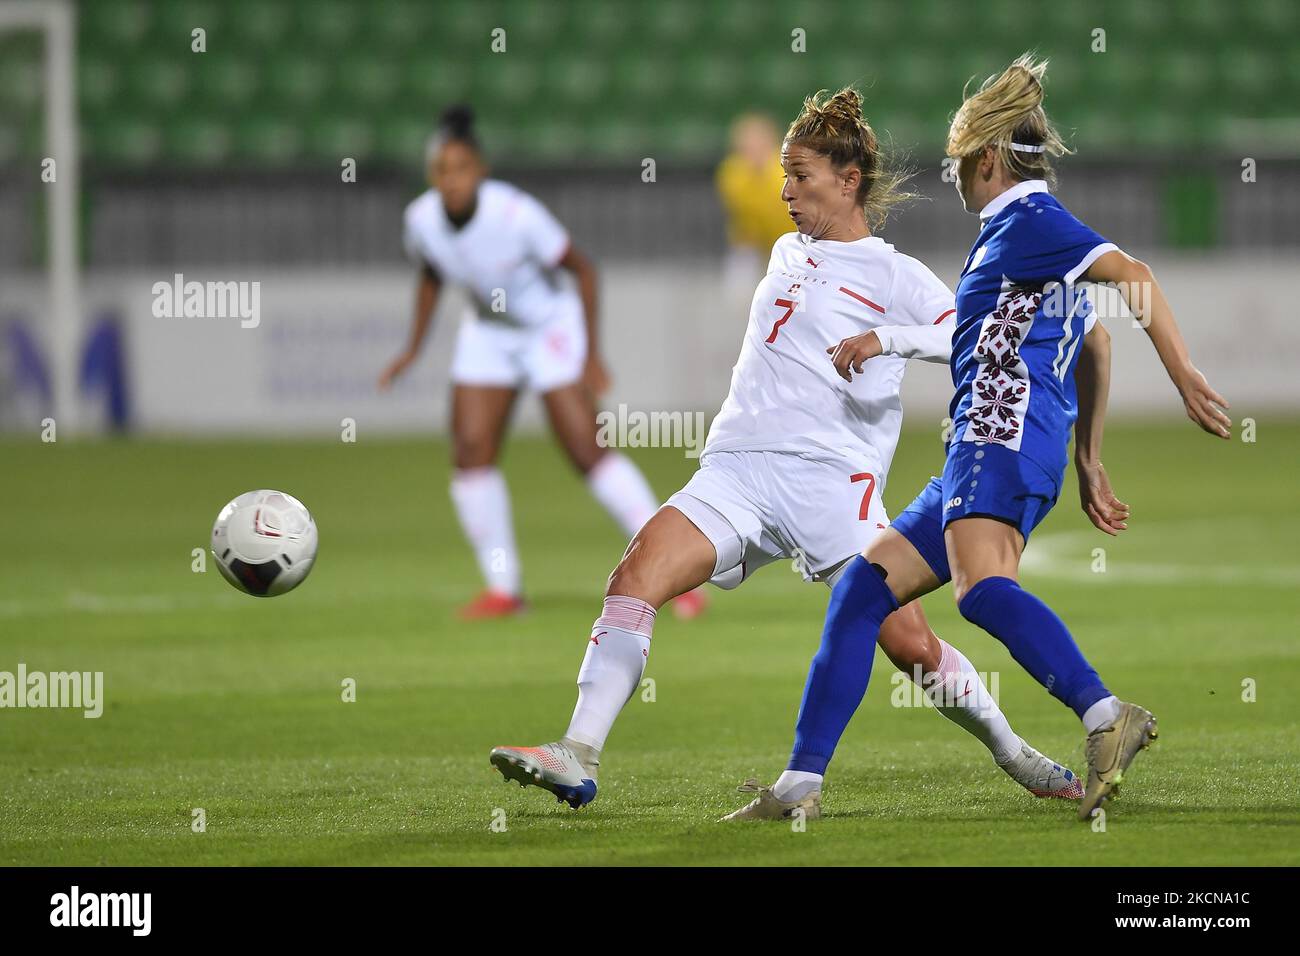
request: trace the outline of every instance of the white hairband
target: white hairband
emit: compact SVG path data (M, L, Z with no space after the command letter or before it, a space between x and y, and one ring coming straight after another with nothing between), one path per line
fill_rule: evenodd
M1011 149L1020 152L1037 153L1041 153L1045 151L1044 145L1028 145L1013 142L1009 144Z

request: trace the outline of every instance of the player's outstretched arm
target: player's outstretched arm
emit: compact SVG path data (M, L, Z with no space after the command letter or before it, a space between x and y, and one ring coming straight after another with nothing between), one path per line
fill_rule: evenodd
M852 381L852 373L862 373L864 362L881 354L936 363L949 364L951 356L951 342L955 322L950 320L937 325L923 326L883 326L846 339L826 349L839 375L847 381Z
M1109 392L1111 345L1109 333L1098 321L1085 337L1075 372L1075 380L1078 397L1078 416L1075 429L1075 460L1082 508L1095 526L1107 534L1115 535L1126 529L1130 511L1114 494L1101 459L1101 447Z
M1192 363L1173 314L1150 268L1144 263L1116 249L1103 254L1089 267L1085 275L1089 281L1115 283L1130 309L1142 324L1184 402L1188 416L1205 431L1226 439L1230 437L1231 419L1222 411L1230 407L1227 401L1210 387L1204 376Z
M379 388L388 389L394 381L418 357L419 351L430 327L432 318L439 295L441 284L439 279L432 269L427 266L421 269L417 292L412 331L407 347L382 373L379 380Z

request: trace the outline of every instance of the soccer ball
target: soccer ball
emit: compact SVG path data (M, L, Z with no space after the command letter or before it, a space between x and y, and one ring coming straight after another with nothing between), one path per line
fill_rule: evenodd
M212 530L212 554L223 576L235 587L251 595L262 597L279 595L293 589L305 579L314 563L318 542L316 526L308 510L294 497L276 490L259 490L243 493L220 510Z

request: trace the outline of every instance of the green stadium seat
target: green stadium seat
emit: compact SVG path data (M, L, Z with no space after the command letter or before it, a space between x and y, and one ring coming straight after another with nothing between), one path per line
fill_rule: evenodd
M644 32L639 38L642 43L647 43L658 51L669 52L697 44L706 36L703 32L705 21L701 4L692 0L658 0L654 3L645 5L640 11L641 23Z
M516 0L516 2L506 4L493 26L501 26L507 30L507 52L535 57L564 36L564 11L562 7L557 10L553 5ZM515 46L511 50L511 40Z
M616 63L612 73L609 91L611 102L618 104L620 110L637 109L658 113L665 102L664 94L672 82L672 73L670 64L651 55L642 55L623 59Z
M428 110L430 124L434 122L438 113L451 102L464 100L477 102L483 98L474 78L474 63L460 54L423 51L404 65L400 97L406 109L420 108Z
M437 27L437 8L432 4L418 0L388 0L378 13L372 16L369 31L371 47L381 55L403 58L410 56L411 47L426 46Z
M17 112L30 113L39 111L43 93L42 63L39 55L34 52L22 55L15 53L0 58L0 107Z
M759 59L753 75L755 93L771 104L778 117L793 117L804 97L816 89L815 63L806 55L786 51L767 55Z
M445 49L454 49L471 54L490 51L492 40L492 31L498 27L506 30L506 52L511 51L509 26L497 7L476 3L443 5L436 8L436 35Z
M263 114L241 119L233 132L232 151L234 158L251 166L284 166L290 164L301 155L304 149L304 136L300 124L292 118Z
M191 81L188 103L193 107L203 109L216 116L224 116L233 122L250 103L256 99L262 87L262 66L260 60L224 51L212 53L190 67Z
M572 109L587 110L599 103L608 84L609 73L606 62L602 59L579 57L552 58L545 71L544 92L555 98L555 102L563 104Z
M142 0L102 0L95 3L83 3L78 6L78 19L80 38L79 46L84 50L99 47L105 52L111 52L119 56L127 55L132 48L141 44L151 28L155 6Z
M1196 145L1199 132L1193 117L1185 113L1154 110L1146 115L1141 123L1135 125L1133 130L1135 146L1149 149L1165 154L1172 154L1180 148L1192 147Z
M123 166L148 166L154 164L162 153L162 134L158 125L147 120L124 115L96 125L94 138L99 158L112 165Z
M1223 3L1219 0L1184 0L1175 11L1174 15L1179 31L1207 40L1220 40L1226 32L1234 28L1233 22L1238 16L1232 6Z
M1145 3L1135 3L1130 0L1111 0L1106 6L1107 16L1100 25L1107 28L1107 52L1120 51L1136 56L1150 52L1145 42L1149 38L1155 38L1172 27L1168 19L1168 7L1159 4Z
M292 43L311 49L341 53L353 51L363 46L368 24L381 14L380 9L346 0L300 0L295 6L291 27Z
M1137 144L1133 131L1144 126L1144 118L1131 119L1122 113L1114 111L1108 106L1093 110L1076 110L1072 122L1062 125L1060 131L1071 148L1076 149L1086 157L1093 158L1100 154L1120 152L1131 155Z
M230 49L238 49L246 53L270 49L279 50L295 41L294 31L295 27L294 9L287 3L268 3L261 0L232 0L225 5L226 27L223 33L223 43L228 44ZM209 51L216 49L210 44Z
M1187 49L1162 51L1155 55L1153 104L1175 107L1180 105L1202 103L1212 92L1213 80L1213 57L1204 53Z
M168 124L163 130L163 151L168 162L186 166L211 166L225 161L231 153L233 138L226 121L186 116Z
M171 58L151 57L133 60L126 68L124 93L129 94L131 107L141 107L152 113L168 112L177 108L188 95L192 78L191 63L185 58L193 54L182 54Z
M593 120L588 126L587 147L589 157L613 162L633 160L638 161L648 155L653 155L658 151L652 144L656 138L644 123L633 117L614 115Z
M1254 28L1252 32L1255 40L1262 41L1269 37L1294 37L1297 26L1300 22L1300 14L1293 0L1253 0L1240 6L1238 15Z
M604 51L606 55L626 44L636 42L636 29L634 20L628 16L625 9L604 0L582 0L567 5L567 17L562 9L555 4L546 8L555 18L564 34L575 46L594 51Z
M542 58L511 55L496 56L489 54L481 58L474 71L474 98L481 111L512 113L537 105L539 109L549 99L543 83L547 78L546 65Z
M175 154L191 165L227 151L236 160L291 163L294 149L315 157L332 152L340 133L367 123L365 139L380 159L406 164L448 103L467 100L510 149L554 158L582 150L591 155L620 156L628 148L698 153L706 141L721 142L731 118L746 108L764 108L786 123L809 91L855 83L863 90L869 119L892 118L898 137L933 154L941 145L965 80L989 76L1029 46L1052 59L1047 106L1054 118L1083 127L1087 148L1126 152L1130 133L1160 145L1185 135L1198 143L1219 143L1225 116L1290 117L1300 93L1300 5L1290 0L1256 0L1236 8L1211 0L1190 0L1169 6L1120 0L1027 7L1019 0L991 0L977 7L936 0L911 0L905 5L836 0L758 6L749 0L664 0L638 6L595 0L507 0L446 4L393 0L370 6L345 0L96 0L79 5L79 92L89 140L115 163ZM0 106L20 112L39 110L39 57L14 56L0 47ZM1107 53L1087 54L1093 26L1107 29ZM208 29L208 53L189 53L190 29ZM507 29L507 53L490 52L491 29ZM790 52L790 30L806 29L808 52ZM118 136L109 121L118 116L133 126ZM225 143L207 124L227 125ZM184 130L202 135L186 146Z
M402 84L402 77L398 64L388 59L378 58L361 53L355 53L340 58L331 71L330 81L326 95L330 101L340 107L360 111L372 111L385 109L392 104Z
M1218 85L1223 98L1221 104L1228 112L1248 114L1256 113L1276 91L1275 64L1257 49L1241 45L1222 50L1217 57Z
M286 51L268 61L265 81L268 97L267 105L273 104L288 112L312 107L321 99L329 82L328 63L308 52L290 52Z
M213 0L168 0L168 2L153 5L151 22L147 41L149 47L175 55L182 52L192 52L193 30L200 27L204 30L207 53L194 55L210 55L215 52L230 49L230 38L225 28L224 7Z
M78 72L78 102L82 119L94 119L109 112L121 92L122 80L120 67L112 60L97 56L81 58ZM0 71L0 91L8 91L11 87Z
M309 119L304 128L304 144L307 154L318 163L336 168L343 158L355 158L359 163L372 157L375 145L375 136L370 121L365 117L340 114L324 114Z
M569 162L582 159L584 155L583 138L583 124L573 120L553 118L533 124L526 140L533 145L530 154L536 155L541 162Z
M740 64L728 57L696 53L683 64L680 77L682 86L692 91L692 100L699 105L725 110L737 110L748 95L745 73Z
M658 155L661 162L670 157L700 161L718 157L725 152L727 141L727 128L718 124L711 116L695 114L680 115L672 124L660 128L654 135L655 148L648 155Z
M701 17L698 28L701 39L699 47L702 52L711 41L716 44L723 39L731 48L745 48L754 43L760 33L770 32L760 6L747 0L716 0L708 4L702 4ZM784 37L789 37L789 26L784 29ZM785 45L788 50L788 38Z
M385 115L375 122L375 149L377 154L392 164L417 171L423 171L426 144L433 130L433 122L422 114Z

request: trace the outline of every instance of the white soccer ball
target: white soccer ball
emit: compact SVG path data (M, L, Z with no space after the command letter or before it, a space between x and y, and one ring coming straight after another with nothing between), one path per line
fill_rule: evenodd
M212 531L212 553L223 576L235 587L249 594L260 597L275 596L293 589L305 579L314 563L318 544L317 529L309 511L295 497L276 490L259 490L243 493L220 510Z

